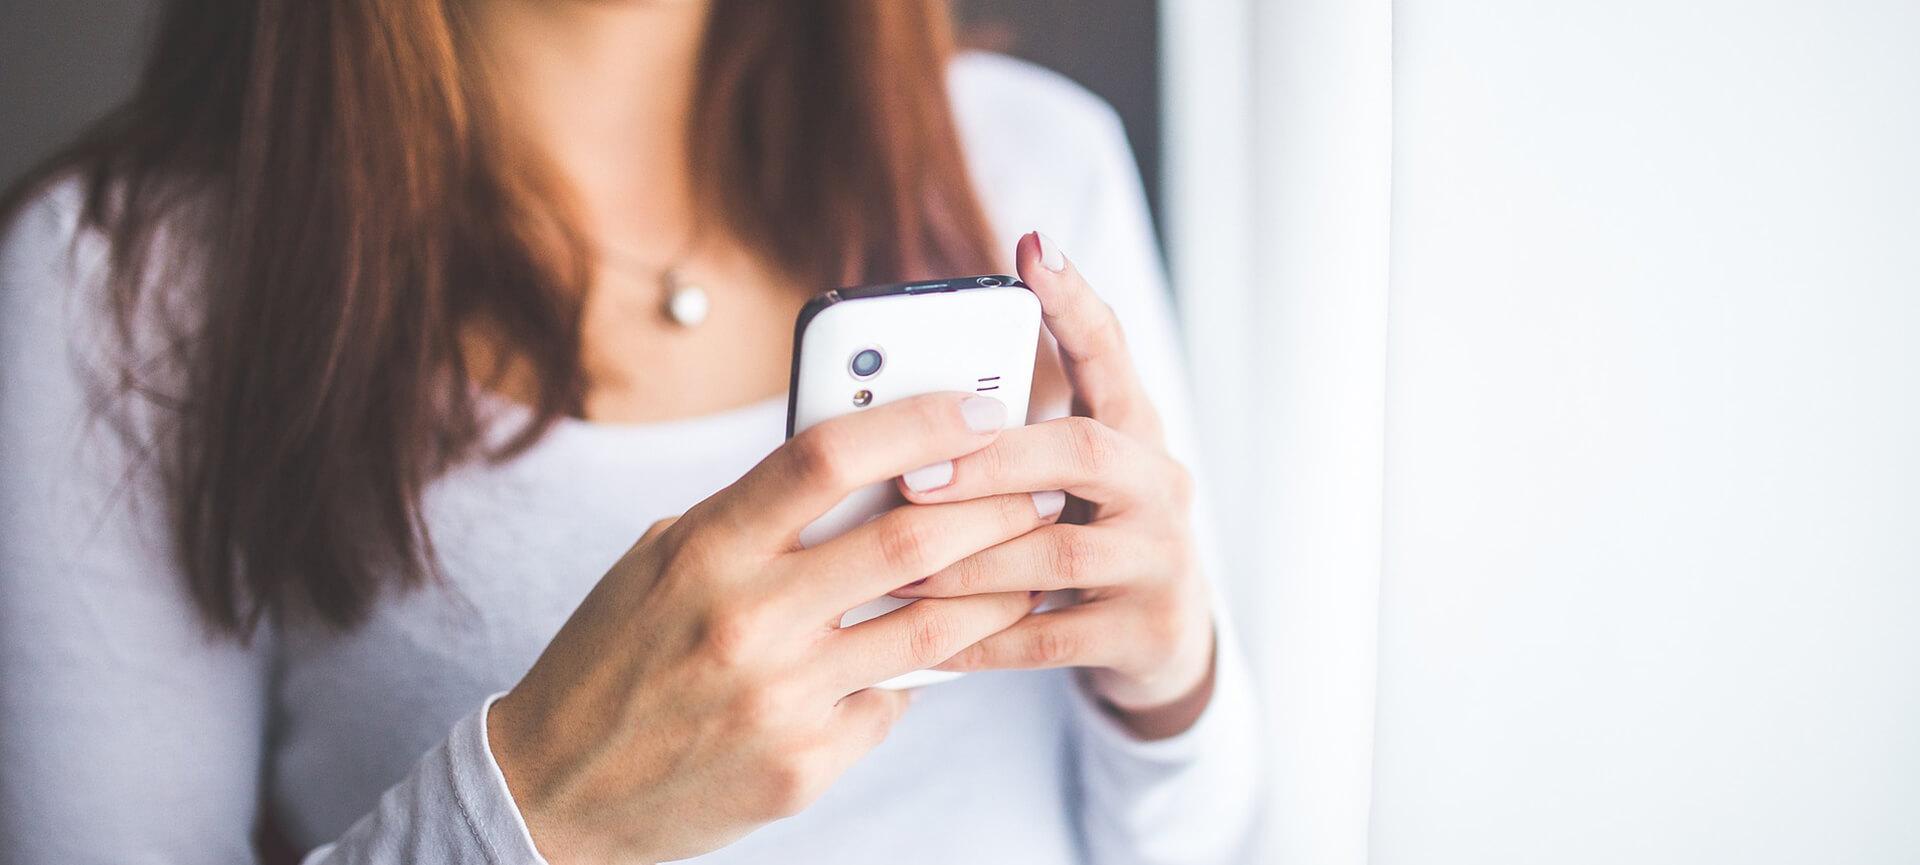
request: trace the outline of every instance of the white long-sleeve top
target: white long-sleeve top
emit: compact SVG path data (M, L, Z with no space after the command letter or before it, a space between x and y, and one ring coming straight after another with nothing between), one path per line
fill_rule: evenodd
M211 634L196 618L173 560L155 480L90 413L89 388L107 331L98 311L104 241L77 226L78 184L57 185L18 216L0 246L0 863L211 863L252 861L251 834L265 810L311 862L540 863L485 739L485 706L519 679L586 593L652 520L678 513L732 481L783 440L780 400L697 418L638 426L564 421L530 451L506 464L461 467L431 484L422 505L446 574L445 583L383 599L365 624L345 633L279 623L246 644ZM1249 829L1258 777L1259 730L1240 649L1221 639L1213 701L1191 731L1142 743L1114 724L1064 671L979 673L925 690L881 746L854 766L812 807L696 860L703 863L1204 863L1232 861ZM1132 348L1181 457L1194 457L1173 324L1138 177L1113 111L1064 79L1005 58L972 54L955 62L950 83L972 172L1007 249L1022 231L1041 227L1062 243L1124 321Z

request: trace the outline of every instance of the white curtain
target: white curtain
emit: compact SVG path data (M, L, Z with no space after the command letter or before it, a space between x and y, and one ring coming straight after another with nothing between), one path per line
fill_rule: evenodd
M1182 308L1209 460L1201 469L1215 491L1231 569L1227 579L1273 718L1270 816L1254 860L1358 865L1366 860L1374 700L1377 594L1380 573L1391 117L1390 10L1386 0L1170 2L1163 3L1169 257Z
M1274 795L1259 863L1920 863L1920 5L1908 0L1565 0L1167 0L1164 13L1168 238L1233 568L1228 577L1274 716Z

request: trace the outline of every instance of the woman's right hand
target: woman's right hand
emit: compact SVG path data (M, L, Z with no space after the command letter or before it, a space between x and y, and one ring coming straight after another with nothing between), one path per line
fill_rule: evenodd
M676 519L656 523L599 582L520 682L490 709L487 724L492 752L541 853L552 862L655 862L708 852L773 819L797 813L885 736L908 702L908 693L870 689L890 677L937 664L1028 614L1034 602L1028 592L923 600L894 613L844 629L836 627L843 612L1056 519L1057 499L1021 494L942 504L904 506L810 550L798 546L799 530L857 488L978 450L991 442L1004 421L1005 407L989 397L935 393L821 423L791 439L742 478Z

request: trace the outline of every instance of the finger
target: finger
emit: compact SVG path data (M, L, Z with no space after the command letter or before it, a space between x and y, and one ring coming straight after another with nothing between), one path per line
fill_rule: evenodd
M991 397L960 393L939 393L907 398L822 422L798 433L733 484L695 508L705 520L723 521L743 536L783 545L797 537L801 529L861 486L885 481L915 468L969 453L987 444L1006 425L1007 406Z
M1008 627L1032 611L1039 598L1023 591L990 595L922 600L887 614L832 633L824 653L834 686L850 689L863 688L894 677L940 664L969 646Z
M1062 609L1029 615L1009 627L994 633L965 648L936 667L941 670L960 672L1000 669L1044 669L1068 667L1118 667L1124 664L1128 630L1123 623L1114 621L1114 608L1098 601ZM920 600L914 606L930 602Z
M1184 472L1164 453L1091 418L1073 416L1005 431L985 448L951 461L951 470L929 479L911 472L900 480L900 489L910 501L925 503L962 500L1015 492L1059 489L1079 498L1120 510L1132 503L1174 501L1186 494Z
M873 689L863 689L844 696L834 708L830 725L837 733L832 737L835 743L832 768L834 776L880 744L905 711L912 698L911 692Z
M769 578L783 583L797 607L795 615L808 620L838 615L858 605L937 572L973 554L1029 532L1056 519L1064 504L1064 494L1052 491L1038 494L1019 493L943 504L901 506L852 531L791 559L799 573L785 569Z
M1065 368L1077 400L1088 414L1120 429L1157 441L1160 435L1159 421L1146 395L1126 346L1122 328L1111 307L1101 300L1055 241L1036 231L1022 237L1015 252L1019 275L1041 301L1043 320L1059 345Z
M900 598L941 598L999 592L1105 588L1132 584L1157 574L1172 573L1178 562L1170 562L1157 544L1133 528L1060 524L1043 528L976 553L936 573L921 582L900 587L890 594Z

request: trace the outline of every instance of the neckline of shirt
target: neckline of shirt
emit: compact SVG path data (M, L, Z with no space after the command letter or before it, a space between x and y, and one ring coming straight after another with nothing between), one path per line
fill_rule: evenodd
M665 420L629 423L597 421L574 417L559 417L534 449L543 449L550 446L607 447L638 451L655 445L672 447L670 451L649 454L659 458L680 458L692 451L718 451L738 448L743 442L778 441L783 437L787 396L780 394L718 411ZM488 424L494 436L509 437L531 416L532 408L483 389L476 389L476 399L488 413Z

